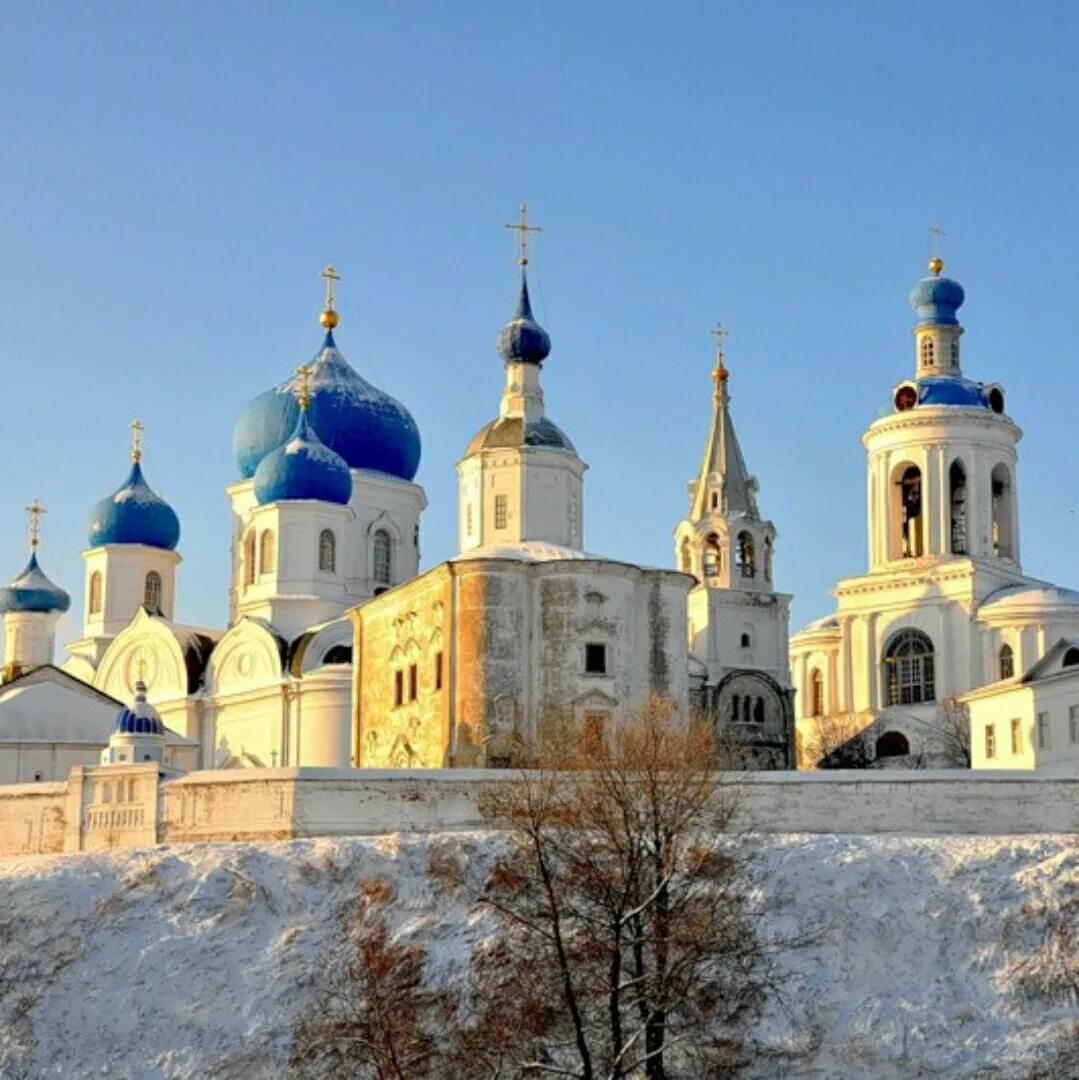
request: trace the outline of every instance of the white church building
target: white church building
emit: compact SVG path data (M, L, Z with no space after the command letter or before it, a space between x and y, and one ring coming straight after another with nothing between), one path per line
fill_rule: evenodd
M797 728L803 765L852 743L874 760L932 757L941 740L941 702L954 698L969 710L973 764L977 767L1029 767L1039 760L1079 758L1079 668L1079 651L1067 645L1079 636L1079 593L1024 575L1021 560L1017 445L1023 433L1007 412L1004 387L965 377L961 364L962 327L956 315L966 296L959 283L943 274L943 262L937 257L909 295L918 320L913 330L914 375L892 387L892 412L872 423L861 439L867 454L868 571L837 582L835 614L804 627L790 639L791 677L797 691ZM1038 693L1022 689L1046 677L1042 662L1057 656L1059 693L1051 710Z

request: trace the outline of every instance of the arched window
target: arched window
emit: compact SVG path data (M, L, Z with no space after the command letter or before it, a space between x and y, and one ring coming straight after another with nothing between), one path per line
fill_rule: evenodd
M264 530L260 537L259 564L259 572L263 574L272 573L275 568L275 536L273 530Z
M764 701L763 697L758 697L755 702L753 712L753 718L755 723L759 724L763 724L765 720L764 707Z
M1012 517L1012 496L1009 469L1004 464L999 464L992 470L991 479L992 505L992 537L993 553L998 557L1013 558Z
M719 503L719 497L718 492L712 492L711 497L711 509L714 510L718 509Z
M953 340L950 345L950 357L953 365L958 365L959 359L959 344L957 340Z
M100 571L95 571L90 575L88 611L90 615L100 614L102 610L102 576Z
M1001 648L998 655L999 661L999 679L1005 679L1014 677L1014 661L1013 650L1008 644L1004 644Z
M736 694L732 695L731 704L731 718L732 722L736 723L740 721L740 696Z
M318 559L320 571L332 573L336 572L336 537L331 529L323 529L319 537L319 549Z
M934 344L932 339L928 336L923 336L921 343L921 361L924 366L933 366L934 362Z
M818 669L814 668L811 673L810 680L810 717L822 717L824 713L824 688L822 672Z
M922 510L922 481L920 469L914 465L899 465L893 475L894 494L891 540L891 558L919 557L924 554Z
M888 645L883 658L883 673L886 689L886 700L888 705L913 704L935 700L934 655L932 642L924 633L909 628L897 634Z
M766 537L764 541L764 575L766 583L771 583L773 572L773 542L771 537Z
M1062 667L1079 666L1079 648L1068 648L1063 658Z
M374 534L372 544L372 575L374 582L378 585L390 585L392 581L392 547L390 535L384 530L379 529Z
M330 648L325 655L322 662L324 665L351 664L353 656L352 645L339 644Z
M965 471L960 461L956 460L952 463L949 473L950 493L951 553L963 555L968 554L967 535L966 486Z
M243 579L245 586L254 584L256 573L256 538L255 529L250 529L244 538L243 555Z
M751 578L755 576L755 561L753 540L749 532L742 532L738 534L736 551L739 569L742 577Z
M159 614L161 609L162 581L161 576L155 571L150 571L146 576L144 586L144 607L152 614Z
M742 632L740 640L740 644L742 648L751 648L751 634L747 632Z
M719 575L722 569L722 556L718 537L713 533L706 538L703 554L703 571L706 578L715 577Z

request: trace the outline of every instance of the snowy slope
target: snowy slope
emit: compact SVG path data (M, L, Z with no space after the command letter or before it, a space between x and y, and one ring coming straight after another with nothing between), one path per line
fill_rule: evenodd
M468 912L467 891L451 892L428 866L448 857L467 859L470 887L478 885L504 841L491 833L458 834L166 848L91 856L35 857L0 864L0 1077L256 1077L281 1075L292 1023L312 1002L311 984L333 949L337 918L364 881L388 880L395 890L392 929L429 947L433 981L459 979L472 941L486 930L484 919ZM768 1003L753 1034L762 1054L753 1075L764 1077L1023 1077L1078 1007L1052 1006L1022 997L1007 976L1009 959L1001 945L1004 922L1029 904L1059 902L1079 891L1079 841L1068 837L938 838L771 836L740 841L756 855L751 876L764 907L762 934L790 936L796 929L826 921L830 929L819 942L782 958L784 1000ZM1032 915L1013 945L1022 953L1039 942L1040 924Z

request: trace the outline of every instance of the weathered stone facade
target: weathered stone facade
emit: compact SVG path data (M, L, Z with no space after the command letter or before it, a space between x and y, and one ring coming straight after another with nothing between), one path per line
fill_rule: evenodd
M524 544L499 556L467 556L451 561L355 609L356 702L354 745L358 765L430 767L504 764L533 739L545 717L569 716L581 725L605 726L620 709L631 708L655 694L685 705L688 700L688 667L684 633L686 596L693 582L687 575L594 558L558 549Z

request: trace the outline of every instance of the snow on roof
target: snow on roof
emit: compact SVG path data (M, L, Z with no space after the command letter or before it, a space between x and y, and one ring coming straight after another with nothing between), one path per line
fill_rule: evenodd
M460 562L490 559L502 559L534 564L564 561L582 561L586 560L644 570L660 569L671 574L681 573L672 569L651 567L542 541L523 541L516 543L484 545L452 557L451 562Z
M108 699L93 697L61 684L50 682L41 682L28 685L16 686L0 692L0 743L24 742L89 744L105 747L114 728L118 710ZM194 745L187 740L166 729L166 742L170 745Z
M978 610L981 612L1031 608L1050 608L1079 606L1079 592L1045 582L1029 581L998 589L983 601Z
M795 636L823 631L838 630L839 626L838 620L835 615L829 615L813 621L807 624L796 632Z

